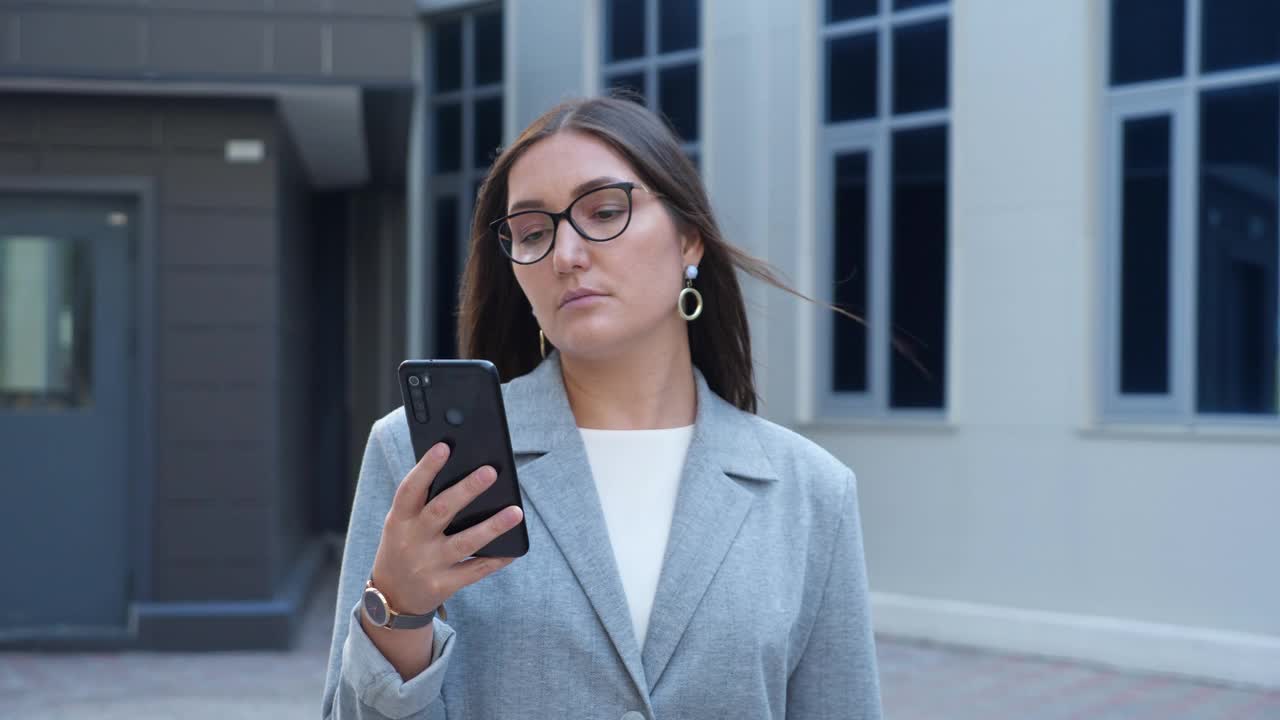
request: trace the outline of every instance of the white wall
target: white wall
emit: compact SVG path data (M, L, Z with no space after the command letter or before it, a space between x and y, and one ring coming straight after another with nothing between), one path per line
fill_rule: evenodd
M857 470L876 627L885 632L1280 686L1280 432L1112 428L1095 422L1096 378L1092 361L1101 339L1099 186L1104 2L955 0L952 24L951 227L949 421L928 426L875 420L807 425L813 328L826 325L826 312L747 279L763 415L805 431ZM816 156L820 1L704 0L703 169L722 226L730 240L772 261L804 291L827 274L814 260L814 193ZM526 17L526 4L509 2L511 135L560 96L594 90L595 48L570 36L599 27L595 1L563 0L539 5L555 22ZM535 44L526 36L560 24L572 30Z
M1103 58L1102 2L955 0L953 17L952 258L950 298L950 427L940 431L897 431L889 427L809 432L857 470L877 626L885 631L1280 686L1280 522L1280 433L1198 432L1184 428L1131 431L1097 424L1093 400L1098 382L1092 363L1101 335L1098 263L1101 241L1099 182Z

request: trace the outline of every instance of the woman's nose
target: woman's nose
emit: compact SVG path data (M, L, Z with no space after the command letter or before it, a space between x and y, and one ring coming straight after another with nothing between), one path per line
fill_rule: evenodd
M552 259L556 272L567 273L577 269L582 269L589 266L588 240L580 235L567 218L562 218L555 232L555 246L552 253Z

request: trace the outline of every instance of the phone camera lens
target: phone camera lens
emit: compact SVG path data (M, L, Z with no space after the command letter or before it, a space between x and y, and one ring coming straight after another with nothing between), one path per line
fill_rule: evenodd
M415 387L419 386L420 382L418 376L411 375L408 379L409 384Z

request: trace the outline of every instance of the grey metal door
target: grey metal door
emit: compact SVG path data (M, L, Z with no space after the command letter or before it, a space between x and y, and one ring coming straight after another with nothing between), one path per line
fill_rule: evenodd
M125 629L129 598L129 511L136 499L130 495L131 389L131 248L136 202L126 197L0 192L0 549L6 581L0 583L0 639L85 637Z

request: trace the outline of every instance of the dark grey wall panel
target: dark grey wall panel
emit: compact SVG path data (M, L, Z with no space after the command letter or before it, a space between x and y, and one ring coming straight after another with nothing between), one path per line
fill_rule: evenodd
M171 204L198 207L247 208L272 208L275 202L274 169L271 164L229 164L220 156L189 155L168 159L163 177Z
M313 76L320 75L325 71L324 62L324 44L325 26L322 22L300 21L278 24L275 30L273 49L274 56L272 66L273 72L283 75Z
M412 0L226 0L214 3L203 0L163 0L105 5L103 10L68 0L51 0L0 13L0 74L151 79L172 78L256 83L302 79L324 82L365 81L411 85L413 81L413 47L420 28Z
M219 384L242 385L271 383L278 376L274 365L275 333L272 328L169 328L164 335L161 348L161 379L168 384Z
M17 64L35 69L69 70L91 68L99 72L136 71L142 69L142 53L143 25L137 18L115 14L100 14L81 11L45 11L19 13L20 29Z
M183 544L167 546L162 552L176 564L213 559L242 559L252 561L266 550L273 525L270 506L260 502L221 500L182 500L170 499L161 501L164 512L158 514L156 528L158 537L184 537Z
M222 157L225 152L227 139L257 139L263 142L266 156L270 157L274 152L275 129L272 119L274 113L273 106L264 100L240 103L181 103L167 110L164 115L161 136L165 148L172 150L193 150Z
M333 29L333 73L338 76L357 77L395 76L404 68L412 68L413 33L417 30L416 24L409 22L376 22L352 21L335 25Z
M406 18L411 17L416 13L416 3L412 0L330 0L335 11L340 13L367 14L372 15L374 14Z
M273 274L265 271L243 270L211 272L203 269L167 268L161 271L159 300L161 304L161 320L165 327L191 325L239 326L257 327L273 325L277 316L277 281Z
M273 491L263 480L272 476L274 455L266 449L264 441L255 445L243 445L235 447L178 447L166 444L159 447L159 472L165 478L164 497L175 498L245 500L266 501Z
M166 389L160 408L160 421L165 427L166 442L182 446L207 447L216 443L227 446L242 445L255 445L265 440L272 444L276 436L269 419L274 399L265 392L266 388L256 386L242 387L222 387L172 386ZM261 478L261 482L269 482L271 478Z
M244 558L232 561L212 560L201 563L193 562L178 563L167 561L167 571L156 578L156 601L165 602L235 600L268 598L271 592L270 579L262 572L260 559Z
M274 215L268 211L245 211L233 215L221 210L199 210L186 208L168 210L162 220L167 243L162 247L162 262L167 265L197 265L215 267L249 267L267 270L275 267L275 253L276 231Z
M16 14L0 10L0 68L7 64L16 64L17 45L12 40L16 34L15 20Z
M142 106L130 105L122 106L114 104L90 102L72 102L61 112L49 112L43 119L40 129L41 140L48 145L67 145L97 148L151 148L156 146L158 128L153 113L149 112Z
M61 175L114 175L155 176L162 166L162 162L158 156L127 150L84 148L78 149L63 148L59 149L49 149L42 153L41 170L44 174Z
M4 102L0 107L0 143L35 143L37 136L37 114L35 108L22 103Z
M160 16L152 18L148 34L149 42L148 65L160 72L181 74L250 75L266 72L267 43L267 26L257 19L224 18L215 16L171 17Z
M267 9L269 4L268 0L149 0L150 6L157 9L183 9L206 10L215 9L228 12L241 11L262 11Z
M21 175L34 174L38 167L38 156L33 152L7 150L0 147L0 174Z

